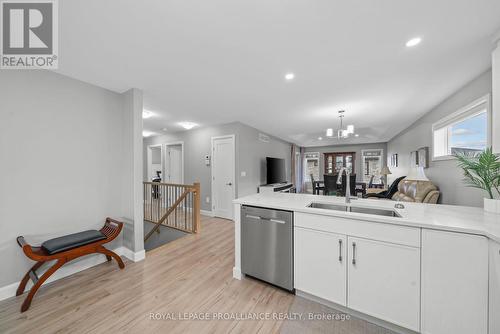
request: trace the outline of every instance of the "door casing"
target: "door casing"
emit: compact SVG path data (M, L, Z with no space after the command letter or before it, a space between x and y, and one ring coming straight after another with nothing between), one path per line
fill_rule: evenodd
M164 152L163 171L164 175L166 175L167 161L168 157L167 156L167 150L168 146L176 146L180 145L181 147L181 184L184 184L184 172L185 168L184 163L184 142L182 141L177 141L179 142L174 142L164 143L163 145L162 152Z
M217 201L213 200L216 198L215 182L214 178L215 172L215 142L219 139L225 139L232 138L232 150L233 156L231 169L232 171L233 182L232 191L232 199L234 200L236 197L236 162L235 141L235 137L234 133L229 135L217 136L211 138L211 150L212 154L211 169L211 208L213 216L217 216L217 210L214 203ZM234 220L234 208L231 204L231 215L230 219ZM228 218L227 216L222 218Z

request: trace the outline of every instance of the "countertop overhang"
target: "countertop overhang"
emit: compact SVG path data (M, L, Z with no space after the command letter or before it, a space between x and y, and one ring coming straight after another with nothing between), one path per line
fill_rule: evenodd
M396 201L372 199L353 199L349 205L388 209L395 209L402 217L390 217L352 212L348 212L307 207L310 203L315 202L345 205L345 198L341 197L304 194L282 193L271 193L269 194L255 194L233 200L234 204L246 205L314 214L354 219L373 222L439 230L482 235L500 243L500 215L484 211L483 208L463 206L401 202L405 208L401 209L395 208Z

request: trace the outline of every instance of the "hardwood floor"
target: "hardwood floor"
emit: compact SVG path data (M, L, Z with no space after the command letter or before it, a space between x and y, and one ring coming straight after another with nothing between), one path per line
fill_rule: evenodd
M214 218L202 217L202 229L200 235L188 235L148 252L145 261L134 263L127 260L125 270L119 270L116 262L105 263L50 284L40 289L29 310L24 313L18 312L25 295L0 302L0 333L213 333L278 333L283 328L285 332L301 333L337 333L331 330L331 324L316 331L306 323L283 326L284 320L275 319L245 320L236 319L218 320L179 320L179 313L185 319L191 314L200 316L204 313L255 314L266 312L287 313L298 297L254 279L235 280L231 277L234 260L234 224L230 221ZM156 317L167 317L159 320L150 319L152 314ZM370 331L353 331L352 333L372 333ZM351 333L343 330L338 333Z

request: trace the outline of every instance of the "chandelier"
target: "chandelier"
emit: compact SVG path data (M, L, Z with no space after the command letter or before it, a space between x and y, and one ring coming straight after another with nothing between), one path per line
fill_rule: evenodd
M346 128L343 127L343 121L345 110L340 110L338 112L340 120L340 127L337 131L337 133L336 138L340 139L344 139L348 138L353 135L354 135L354 125L351 124L346 126ZM326 136L329 137L334 137L334 132L332 128L328 128L326 131Z

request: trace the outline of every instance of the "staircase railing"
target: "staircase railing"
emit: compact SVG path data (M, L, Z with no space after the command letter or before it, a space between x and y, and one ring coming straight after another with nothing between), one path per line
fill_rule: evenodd
M143 182L144 192L144 220L155 224L154 228L145 236L145 241L155 232L159 232L160 225L166 226L186 232L191 233L200 233L200 183L194 183L191 185L162 183L154 182Z

